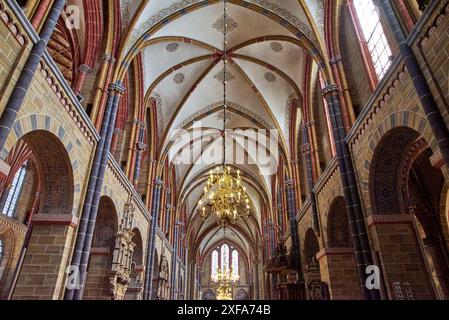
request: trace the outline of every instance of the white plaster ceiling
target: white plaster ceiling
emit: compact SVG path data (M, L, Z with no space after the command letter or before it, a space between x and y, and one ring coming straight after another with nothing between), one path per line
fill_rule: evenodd
M219 22L223 15L223 1L183 0L147 0L144 10L134 12L141 15L134 17L133 29L124 48L129 51L145 36L146 46L143 51L145 89L147 98L153 96L160 98L160 113L161 153L168 152L173 142L171 138L178 128L192 130L194 121L201 121L201 131L212 130L209 136L219 137L223 124L223 84L220 75L224 64L221 57L224 44ZM320 0L271 0L245 0L243 5L256 6L254 10L232 2L228 4L228 13L230 17L227 48L230 52L228 63L228 73L227 98L230 106L225 128L253 128L278 129L283 136L278 145L288 155L290 109L288 104L294 99L302 101L301 90L305 75L303 71L307 51L299 45L298 39L305 37L316 46L319 37L312 32L316 28L311 23L320 23ZM201 162L192 164L176 164L177 187L182 201L187 204L190 222L189 229L194 239L201 239L205 232L210 232L199 245L203 251L222 236L218 228L211 228L214 222L204 222L196 213L196 205L202 194L204 174L213 166ZM271 192L270 176L261 176L261 167L256 164L236 165L244 173L254 216L246 225L242 222L234 233L232 240L248 249L248 242L241 239L257 239L257 230L260 231L262 207L272 208L268 202ZM190 144L197 149L193 156L199 160L200 153L214 146L206 141L195 141ZM261 8L277 15L275 19L259 12ZM302 34L290 30L287 26L297 28ZM310 14L307 5L312 6L314 14ZM215 163L223 162L220 154ZM223 145L221 139L214 144Z

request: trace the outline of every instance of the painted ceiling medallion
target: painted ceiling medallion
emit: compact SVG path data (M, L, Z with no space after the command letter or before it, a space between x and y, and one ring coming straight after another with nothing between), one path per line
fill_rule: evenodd
M175 75L173 80L176 84L180 84L184 82L185 80L185 75L183 73L179 73Z
M276 81L276 76L272 73L271 72L267 72L266 74L265 72L265 79L266 81L271 83Z
M283 48L283 45L281 43L277 42L273 42L270 44L270 48L271 48L273 52L278 53L282 52Z
M224 33L225 28L224 17L221 17L214 23L212 27L216 30L220 32L220 33ZM229 33L233 31L238 28L238 24L231 16L227 16L227 32Z
M166 50L169 52L175 52L179 47L179 43L177 43L173 42L175 43L170 43L166 46Z
M227 113L226 114L226 121L231 121L234 117L234 115L229 112ZM217 114L217 121L223 121L224 118L224 114L220 112L220 113Z
M223 68L222 70L215 75L214 78L215 79L221 83L222 83L226 80L228 82L229 82L235 79L235 77L228 69L226 72L226 79L224 79L224 76L225 72Z

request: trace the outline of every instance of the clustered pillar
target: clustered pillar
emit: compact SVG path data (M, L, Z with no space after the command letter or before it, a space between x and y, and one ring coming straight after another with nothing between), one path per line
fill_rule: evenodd
M360 280L361 289L365 299L371 299L376 300L380 299L380 295L379 290L368 290L366 287L366 279L367 277L366 270L368 266L373 265L373 260L365 222L360 199L357 187L356 179L351 156L346 140L346 133L343 125L343 121L338 98L338 87L335 85L328 85L323 91L328 107L332 125L334 140L340 172L348 214L348 220L352 235L355 257Z
M13 126L19 111L25 99L28 90L32 82L35 73L47 47L49 41L55 29L58 20L65 5L66 0L55 0L53 5L48 15L41 31L39 35L39 39L33 47L14 88L11 94L0 119L0 151L4 147L11 129Z
M301 264L300 255L300 246L296 218L296 204L294 188L295 187L293 179L286 182L287 204L288 218L289 218L291 234L292 246L292 262L293 266L298 272L300 279L302 280Z
M162 179L155 179L153 186L153 195L151 213L151 223L149 235L147 255L146 272L145 278L144 293L144 300L150 300L152 295L153 287L154 262L155 255L156 241L156 234L158 223L163 183Z
M82 299L84 285L86 281L88 264L95 225L105 173L108 161L112 138L120 99L124 92L124 87L117 83L109 85L109 95L106 106L100 136L100 140L96 149L83 208L79 225L71 266L79 269L79 288L75 289L67 289L65 295L65 299L71 300L73 299L78 300Z
M142 160L142 156L143 152L147 149L147 147L144 143L145 125L142 121L139 124L139 136L138 141L136 145L137 149L137 154L135 162L135 167L133 180L135 186L136 184L137 186L140 173L140 169Z
M315 232L319 237L320 231L318 213L316 199L316 195L314 191L314 182L312 164L312 159L311 155L312 151L312 146L310 142L308 126L312 124L308 123L303 125L303 145L302 149L304 156L305 161L307 170L307 178L308 186L310 191L310 195L312 214L312 225Z
M172 300L176 300L176 278L177 266L178 246L178 242L180 222L177 222L174 227L174 238L173 236L174 245L173 252L172 261L171 282L170 280L171 292L171 298Z

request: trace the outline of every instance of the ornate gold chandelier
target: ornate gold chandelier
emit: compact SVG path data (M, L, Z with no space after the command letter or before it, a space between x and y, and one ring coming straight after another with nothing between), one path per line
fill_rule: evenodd
M199 206L201 209L201 215L205 220L209 218L210 214L214 213L216 216L218 224L223 226L230 224L235 224L238 220L247 218L250 213L250 203L249 198L246 192L246 188L241 185L242 180L238 169L237 173L237 177L232 176L230 167L224 167L222 174L219 167L216 169L216 173L210 171L207 184L204 188L204 193L203 197L199 202Z
M231 174L231 167L226 165L226 122L227 100L227 65L228 61L227 40L228 19L227 8L227 0L224 0L224 46L223 61L224 65L223 96L223 154L223 162L222 173L219 166L215 171L210 171L207 185L204 189L204 194L198 205L201 211L200 213L204 220L208 219L211 213L215 213L218 224L224 226L228 224L235 224L238 220L247 218L250 213L250 203L249 198L246 192L246 188L242 186L241 182L240 171L237 171L237 178Z
M219 267L217 273L211 280L216 283L217 287L216 296L217 300L233 300L233 284L238 282L239 278L238 274L234 274L231 267L230 269L226 268L223 272Z

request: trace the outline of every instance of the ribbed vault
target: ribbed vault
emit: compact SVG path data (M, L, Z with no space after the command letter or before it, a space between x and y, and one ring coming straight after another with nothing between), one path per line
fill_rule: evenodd
M261 245L263 214L272 209L273 184L271 178L281 158L288 164L293 153L289 142L302 120L301 112L294 113L294 108L301 108L303 100L303 84L308 76L304 70L309 56L320 64L321 51L320 45L322 2L289 0L279 1L250 0L246 1L228 1L228 71L226 80L223 75L223 27L223 1L184 0L154 1L144 1L138 8L136 1L129 1L130 31L122 48L123 70L139 52L143 56L145 100L148 106L153 100L157 106L158 161L163 164L168 160L175 169L178 205L185 206L188 216L187 234L190 248L195 248L194 254L199 257L207 252L210 247L225 237L245 250L248 256L255 253ZM222 155L223 97L223 80L228 84L229 111L226 118L226 128L229 132L225 148L243 156L247 160L240 164L227 157L227 162L242 173L244 184L251 198L252 216L246 221L242 221L225 232L219 228L213 220L203 221L198 212L197 204L202 195L209 171L224 161ZM267 130L269 140L254 142L268 154L276 148L279 154L271 154L269 160L274 165L272 170L267 170L255 154L248 150L240 138L244 136L244 130ZM314 15L309 14L309 6L313 6ZM187 156L191 161L182 161Z

